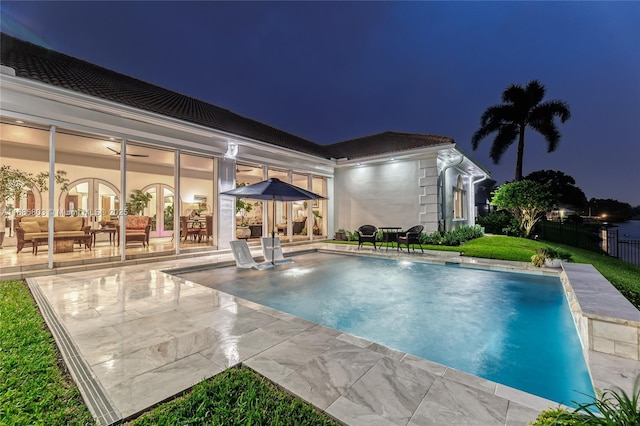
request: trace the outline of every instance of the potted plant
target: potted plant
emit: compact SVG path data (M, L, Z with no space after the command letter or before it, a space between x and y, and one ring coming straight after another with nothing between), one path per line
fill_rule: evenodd
M347 241L348 239L347 235L347 231L343 229L338 229L335 234L335 235L334 239L338 241Z
M253 208L252 203L245 201L238 197L236 199L236 215L240 215L240 223L236 230L236 237L239 239L246 239L250 237L251 233L248 222L246 221L246 217L247 213L251 212ZM248 185L245 183L238 183L235 187L242 187Z
M314 219L313 232L314 235L320 235L320 229L318 224L318 220L323 218L322 217L319 211L315 210L313 210Z
M126 203L126 209L129 214L142 215L145 208L147 208L149 203L153 197L152 193L142 191L138 189L134 189L130 195L130 201Z

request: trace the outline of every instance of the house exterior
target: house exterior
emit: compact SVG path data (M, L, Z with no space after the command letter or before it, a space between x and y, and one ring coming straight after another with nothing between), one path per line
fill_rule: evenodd
M2 33L0 83L0 164L33 173L65 171L70 186L64 191L52 182L48 191L40 193L33 187L18 199L5 201L16 209L10 215L82 215L93 228L109 221L124 225L124 210L134 188L154 196L142 213L152 218L151 241L162 241L167 251L183 251L187 242L175 237L182 217L195 213L214 217L203 249L226 248L235 237L239 215L248 213L253 236L269 235L272 221L285 240L310 240L331 238L337 229L353 230L364 223L407 228L422 223L427 233L475 223L474 185L490 174L461 150L453 139L443 136L386 132L324 146L218 107L18 39ZM277 203L275 219L271 203L254 202L250 212L237 210L234 199L219 194L241 183L254 183L273 176L322 195L327 199L311 203ZM295 221L306 221L304 232L294 230ZM122 261L126 258L125 250L120 250ZM128 242L121 236L122 248Z

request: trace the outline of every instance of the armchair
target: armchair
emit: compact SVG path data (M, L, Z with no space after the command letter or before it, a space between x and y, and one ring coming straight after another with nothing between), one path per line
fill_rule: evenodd
M144 248L149 245L149 238L151 227L151 217L147 216L127 215L125 219L125 244L132 242L142 242ZM119 222L116 226L117 240L119 245L120 242L120 226Z
M424 253L420 240L420 236L423 231L424 227L423 225L417 225L399 234L398 237L398 250L402 250L401 245L407 245L407 250L409 253L410 244L415 244L419 245L422 252ZM415 253L415 246L413 250Z
M298 219L293 222L293 227L292 231L294 235L301 234L304 228L306 227L307 223L307 219L308 218L305 217Z
M378 227L371 225L362 225L357 229L358 237L358 248L360 249L364 242L372 243L374 247L374 250L378 248L376 247Z

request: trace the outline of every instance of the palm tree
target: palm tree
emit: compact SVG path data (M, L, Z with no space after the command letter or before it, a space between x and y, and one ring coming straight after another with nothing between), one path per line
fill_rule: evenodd
M522 179L523 160L525 137L525 129L529 127L541 134L547 142L547 152L552 152L556 149L561 136L554 122L554 117L559 117L562 123L569 119L571 114L566 102L559 100L554 100L542 102L546 91L545 87L538 80L532 80L524 87L514 84L507 87L502 94L502 103L488 107L481 117L481 128L474 133L472 140L472 146L475 151L480 141L492 133L497 132L490 153L492 159L496 165L505 152L517 138L518 142L517 160L515 174L515 181Z

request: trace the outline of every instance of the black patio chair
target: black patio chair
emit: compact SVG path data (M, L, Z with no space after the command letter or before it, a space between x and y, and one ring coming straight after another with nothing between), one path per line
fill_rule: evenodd
M420 246L422 253L424 253L420 240L420 236L424 229L424 225L417 225L412 227L406 231L399 234L398 237L398 250L402 250L401 246L404 245L403 244L407 246L408 253L411 244L416 244ZM413 247L413 251L415 252L415 247Z
M372 243L375 249L377 249L376 243L377 241L377 237L378 227L371 225L362 225L357 229L358 235L358 248L360 248L364 242Z

